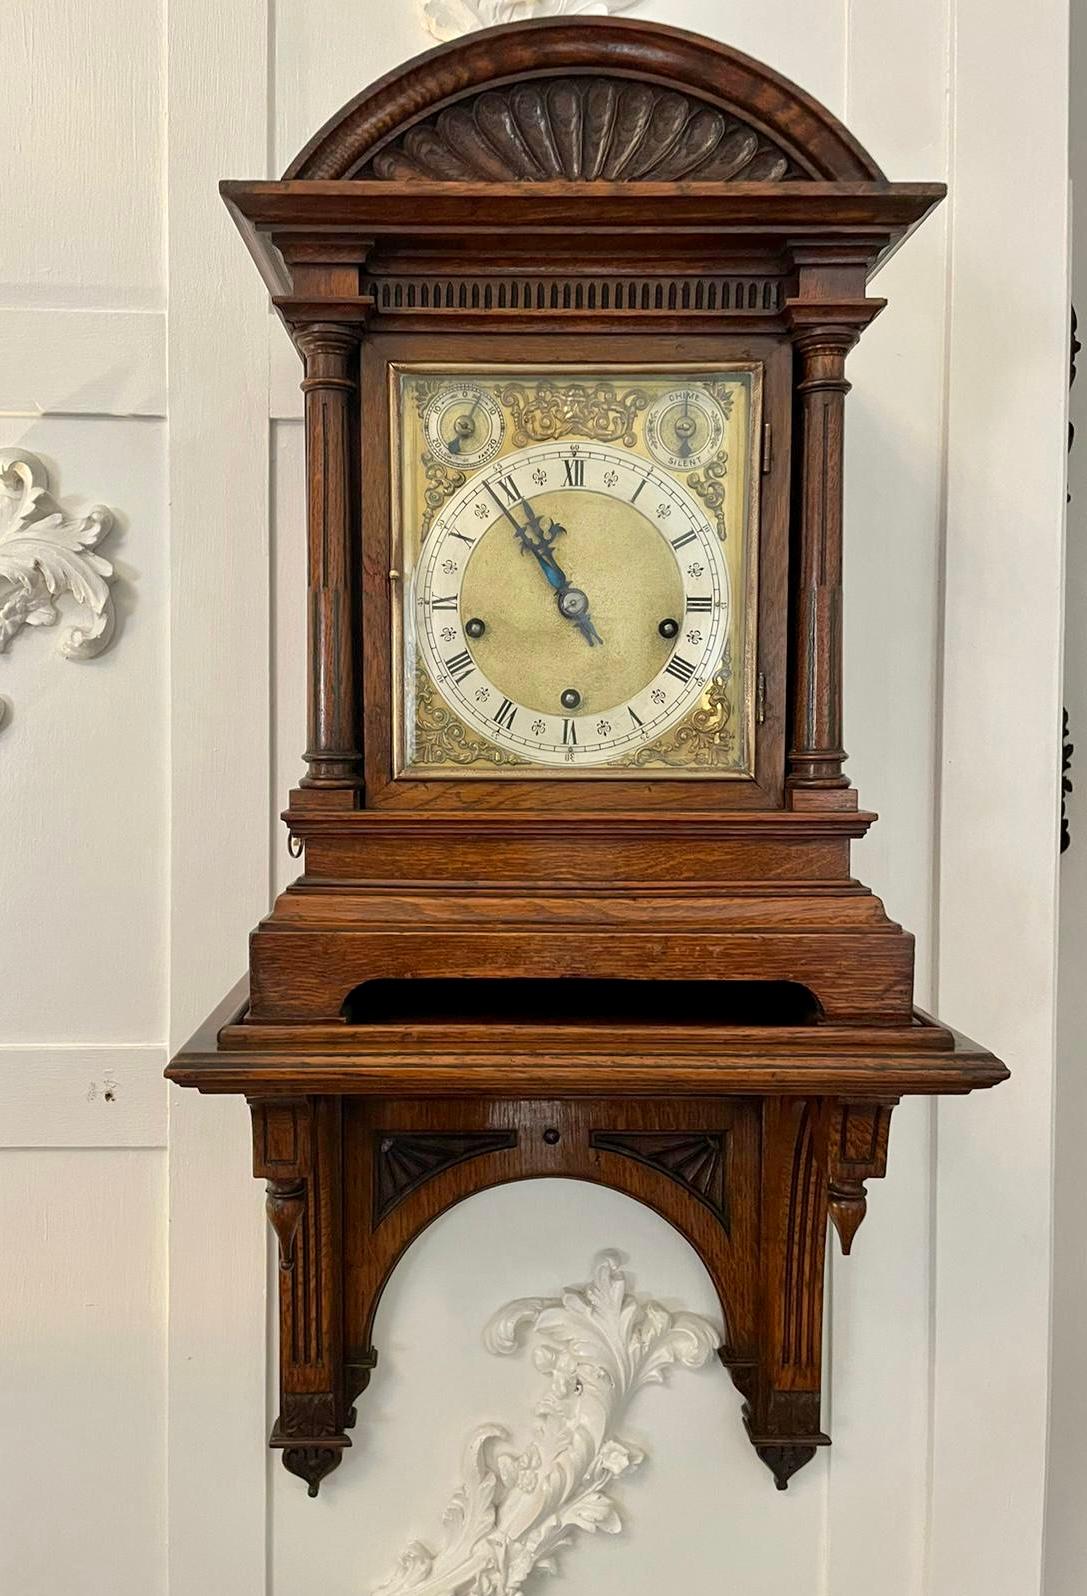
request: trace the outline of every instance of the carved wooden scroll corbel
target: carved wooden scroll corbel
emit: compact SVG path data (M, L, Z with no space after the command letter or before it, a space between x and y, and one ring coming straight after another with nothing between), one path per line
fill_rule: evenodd
M843 1254L850 1255L854 1238L866 1214L867 1202L865 1182L869 1179L882 1178L886 1173L891 1112L896 1103L892 1102L840 1102L832 1109L827 1152L828 1199L830 1215L839 1237Z

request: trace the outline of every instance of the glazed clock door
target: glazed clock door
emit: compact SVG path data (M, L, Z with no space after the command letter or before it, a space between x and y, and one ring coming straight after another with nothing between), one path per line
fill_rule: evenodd
M392 781L402 792L412 784L469 784L525 782L656 783L709 778L754 789L760 776L759 743L766 716L767 655L784 640L760 637L760 573L774 544L781 503L764 504L767 424L766 361L717 356L701 360L549 361L389 359L385 366L391 572L386 706Z

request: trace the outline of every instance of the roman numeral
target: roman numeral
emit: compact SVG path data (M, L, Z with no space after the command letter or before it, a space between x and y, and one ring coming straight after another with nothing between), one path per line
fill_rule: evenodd
M642 478L639 482L629 502L634 503L642 492L646 484L646 479Z
M697 534L693 531L688 531L678 538L671 541L671 546L675 549L680 549L695 539Z
M475 540L458 531L451 531L450 536L458 539L466 543L470 547L474 545Z
M690 682L695 670L694 665L681 656L676 655L671 659L665 671L684 683Z
M563 742L566 745L577 745L576 727L574 721L570 719L564 719Z
M578 455L564 459L565 473L565 485L571 487L583 487L585 482L585 460Z
M642 727L644 723L637 714L632 707L628 706L628 714L634 726Z
M457 607L457 595L449 595L451 596L435 597L430 600L432 610L448 610L455 611Z
M713 601L711 597L694 597L688 596L686 600L686 610L691 613L708 613L712 612Z
M516 706L507 697L503 699L493 718L497 725L507 730L512 730L516 712Z
M456 655L446 659L444 663L450 675L458 683L475 668L471 655L466 651L462 651Z
M512 476L497 478L497 485L506 496L510 503L517 503L521 497L520 493Z

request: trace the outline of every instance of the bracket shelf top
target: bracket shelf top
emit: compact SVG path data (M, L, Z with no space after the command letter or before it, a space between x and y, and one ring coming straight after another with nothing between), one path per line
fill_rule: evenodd
M814 1096L889 1099L918 1094L962 1094L1007 1080L1008 1069L990 1053L917 1009L911 1027L818 1025L807 1027L660 1027L458 1025L406 1028L402 1026L247 1026L247 983L242 981L176 1057L167 1073L175 1083L215 1094L546 1098L614 1094L625 1096Z

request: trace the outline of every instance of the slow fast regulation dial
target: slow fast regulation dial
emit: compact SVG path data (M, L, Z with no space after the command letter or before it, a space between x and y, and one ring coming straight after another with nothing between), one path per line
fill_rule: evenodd
M468 382L456 382L440 389L427 406L423 418L427 442L433 454L444 463L472 468L488 463L497 455L503 441L504 421L501 408L494 395L484 388Z
M415 597L415 630L428 671L451 708L492 742L527 761L557 767L588 767L615 760L660 736L694 704L720 662L728 633L730 593L720 542L698 501L668 473L622 447L555 443L521 449L477 473L450 501L430 529L418 567Z

